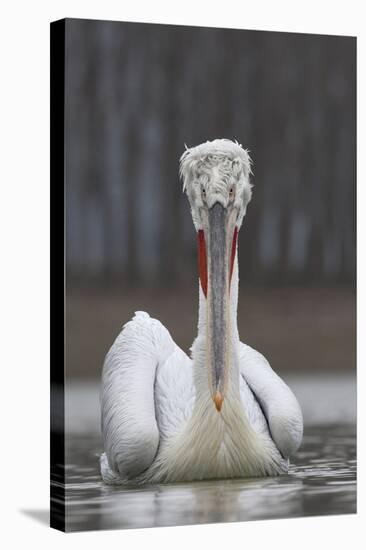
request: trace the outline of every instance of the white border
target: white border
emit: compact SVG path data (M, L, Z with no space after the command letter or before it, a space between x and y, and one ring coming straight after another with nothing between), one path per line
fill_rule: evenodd
M84 533L65 536L47 528L20 511L29 509L44 509L48 507L49 430L49 189L49 21L65 17L158 22L270 30L358 35L358 98L365 98L365 58L362 22L362 2L288 1L215 2L183 0L170 4L165 0L122 2L107 0L68 0L48 2L34 0L8 3L2 5L0 61L1 89L0 115L1 139L0 249L1 253L1 355L0 396L2 428L0 439L2 467L1 499L1 538L5 548L32 546L57 549L66 544L73 549L84 543L90 548L100 548L103 543L159 548L215 547L268 548L358 548L365 508L361 486L364 477L359 467L359 515L355 516L257 522L240 524ZM358 341L359 345L359 397L364 393L365 337L365 292L359 283ZM362 207L365 203L365 186L360 184L358 190L359 231L358 236L358 269L360 282L365 279L364 222ZM365 145L363 128L365 109L359 103L358 182L366 182L361 143ZM365 439L359 429L359 457L363 463ZM364 416L364 400L359 398L360 425Z

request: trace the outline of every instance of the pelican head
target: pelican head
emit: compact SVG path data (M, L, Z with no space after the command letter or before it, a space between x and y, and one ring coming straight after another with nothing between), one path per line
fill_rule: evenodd
M206 361L210 392L217 410L221 411L227 387L230 356L230 286L237 246L237 236L251 198L251 186L249 179L251 172L251 161L247 151L239 144L226 139L219 139L187 149L180 158L180 174L183 180L183 188L186 192L190 203L193 220L198 236L199 271L201 286L206 302L207 336L207 346Z

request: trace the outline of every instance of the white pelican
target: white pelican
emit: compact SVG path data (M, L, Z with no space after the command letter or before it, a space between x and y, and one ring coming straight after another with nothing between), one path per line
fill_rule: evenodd
M277 475L287 471L290 457L298 448L302 440L303 422L299 404L290 389L271 368L266 359L258 352L240 341L237 323L238 280L237 237L251 197L250 181L251 163L248 153L240 144L224 139L218 139L186 150L180 160L180 174L190 203L193 220L198 236L199 274L199 309L198 334L192 346L192 358L188 357L174 342L165 326L144 312L136 312L134 318L125 325L106 357L103 369L101 397L102 429L105 453L101 456L101 472L104 482L112 484L164 482Z

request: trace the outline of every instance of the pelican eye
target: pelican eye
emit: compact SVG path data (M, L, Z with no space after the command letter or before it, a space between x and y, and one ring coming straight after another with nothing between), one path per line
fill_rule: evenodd
M234 196L234 188L232 187L230 187L229 192L229 196L231 200Z
M206 197L206 190L203 186L202 191L202 195L205 200Z

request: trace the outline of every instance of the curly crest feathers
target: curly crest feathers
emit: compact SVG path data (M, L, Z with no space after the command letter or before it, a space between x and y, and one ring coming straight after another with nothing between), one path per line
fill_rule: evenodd
M252 172L251 167L252 163L248 151L241 146L238 142L227 139L217 139L212 141L208 141L197 146L186 149L180 159L180 176L183 181L183 191L186 192L191 206L193 221L197 231L200 227L199 210L202 201L200 197L202 189L213 201L218 196L222 196L223 204L231 186L235 188L236 203L240 213L238 219L238 228L241 225L247 206L251 199L252 193L249 179Z
M249 155L249 151L245 149L236 140L235 142L228 139L217 139L212 141L208 141L197 146L189 148L185 145L186 149L180 159L180 176L183 181L183 190L186 191L188 179L196 176L198 171L207 169L216 165L225 163L229 169L229 161L231 161L231 171L238 176L241 170L247 180L252 173L252 162Z

